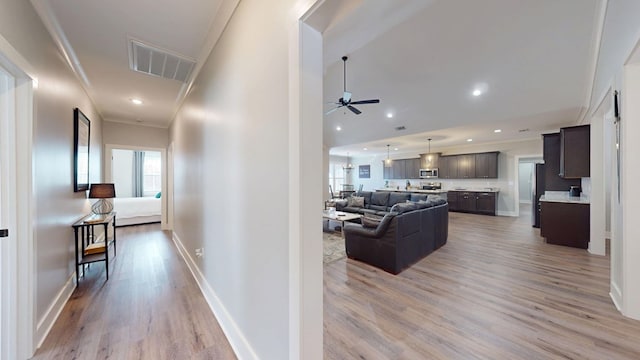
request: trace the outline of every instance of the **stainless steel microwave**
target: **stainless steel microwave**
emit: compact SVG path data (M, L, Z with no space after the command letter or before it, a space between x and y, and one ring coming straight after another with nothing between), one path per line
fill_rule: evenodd
M436 168L432 169L420 169L419 172L419 177L422 178L438 178L438 169Z

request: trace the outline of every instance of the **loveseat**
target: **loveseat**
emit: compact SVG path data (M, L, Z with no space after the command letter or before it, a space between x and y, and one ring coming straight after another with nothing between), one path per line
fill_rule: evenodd
M360 191L345 200L336 203L336 210L361 214L373 214L383 216L392 211L393 206L400 203L424 201L428 199L428 194L417 194L393 192L381 191L376 192L366 191ZM363 203L361 200L363 197Z
M343 230L347 256L351 259L358 260L374 266L393 274L397 274L444 245L448 236L448 203L442 199L432 201L422 201L399 204L392 212L386 213L377 224L370 224L366 214L362 224L346 223Z

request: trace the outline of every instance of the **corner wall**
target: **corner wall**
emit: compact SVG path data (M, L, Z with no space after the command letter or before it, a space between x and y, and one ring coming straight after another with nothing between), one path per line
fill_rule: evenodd
M73 287L72 275L75 271L72 224L91 210L85 192L73 193L73 108L78 107L91 120L90 182L102 181L102 121L90 99L60 53L29 1L19 0L3 0L0 15L0 34L30 63L38 80L38 88L34 90L33 178L34 200L35 206L33 219L35 248L36 280L35 319L37 323L37 336L42 337L48 330Z
M297 88L310 74L292 75L290 68L296 68L300 51L294 44L298 38L294 14L310 2L289 0L276 2L245 0L240 2L222 35L203 67L170 129L170 141L173 145L175 210L174 229L175 238L193 260L193 264L202 275L214 311L239 358L283 359L300 357L321 340L321 318L318 324L319 334L304 331L313 315L322 312L321 293L317 297L321 303L309 308L305 293L314 298L321 290L321 227L313 228L306 227L309 217L320 219L322 159L321 137L315 137L309 145L302 142L310 131L321 135L321 91L317 97L317 116L307 123L298 118L306 114L290 99L297 96L305 98ZM298 273L296 261L302 266L317 269L309 283L307 273ZM203 248L204 257L195 258L195 249ZM317 213L306 212L304 204L311 204ZM317 146L307 152L300 150L317 142ZM302 358L321 358L321 351L315 351L315 356ZM317 252L309 257L309 246ZM296 314L301 314L296 328ZM300 236L312 232L310 237Z

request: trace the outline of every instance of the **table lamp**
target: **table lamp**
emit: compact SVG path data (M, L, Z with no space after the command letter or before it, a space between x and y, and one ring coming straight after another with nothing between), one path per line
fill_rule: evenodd
M115 188L113 183L96 183L90 185L89 198L94 199L100 199L92 205L92 213L99 215L109 214L113 209L113 205L108 199L114 198L116 196L115 192Z

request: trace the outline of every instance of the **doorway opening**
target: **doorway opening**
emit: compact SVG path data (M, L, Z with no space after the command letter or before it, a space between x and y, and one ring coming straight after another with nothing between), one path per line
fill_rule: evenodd
M114 209L117 214L117 226L126 226L161 222L163 230L168 228L166 192L166 149L144 148L116 145L106 145L105 158L105 178L107 182L114 183L116 194L114 201Z

